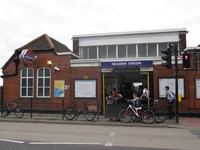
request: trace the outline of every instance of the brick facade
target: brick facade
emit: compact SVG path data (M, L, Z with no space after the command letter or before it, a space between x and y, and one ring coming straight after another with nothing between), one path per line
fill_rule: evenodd
M41 49L35 50L34 52L38 59L38 64L36 64L31 67L34 71L34 89L33 100L36 102L47 102L51 104L61 103L63 99L67 102L73 101L77 101L94 103L98 100L100 104L103 104L102 98L103 92L103 85L101 67L98 60L98 65L92 65L91 60L83 61L80 60L74 55L79 53L79 38L73 38L73 53L68 51L62 51L63 47L60 51L56 51L56 48L54 48L54 44L60 45L57 41L53 40L55 43L50 43L51 47L47 50L42 50L42 48L47 46L42 46ZM6 64L6 65L3 69L3 94L2 94L5 99L13 99L22 100L26 98L20 98L20 71L25 67L23 63L19 60L19 55L21 51L20 51L13 55ZM200 71L184 70L179 59L179 65L178 70L179 77L184 78L184 86L185 96L179 104L180 112L187 112L189 108L200 108L200 100L196 98L196 85L195 80L200 78ZM149 85L151 89L151 94L155 100L160 98L158 93L159 89L158 84L158 79L166 77L166 78L170 78L174 77L174 65L172 65L172 69L167 69L163 67L158 63L154 63L150 74ZM75 86L74 84L76 79L96 79L97 83L97 89L96 98L92 99L76 99L74 94L75 92ZM50 87L51 87L50 98L37 98L37 70L41 67L45 67L50 68L51 72L51 76ZM55 98L54 95L54 80L65 80L65 94L64 98ZM179 39L180 37L179 50L184 50L186 47L186 33L181 34L180 32ZM53 65L47 65L47 60L52 60ZM37 41L32 42L29 44L40 45L41 44L37 44L38 38ZM74 66L72 62L73 59L77 59ZM47 38L51 40L47 35L40 37L43 38ZM54 68L56 66L61 70L55 70ZM26 45L22 48L26 48L30 45ZM66 54L57 54L60 52ZM164 103L164 99L160 100Z
M188 112L189 110L194 111L195 111L196 108L200 108L200 100L196 98L196 90L195 79L198 78L200 79L200 71L193 71L185 70L183 69L181 63L178 67L178 76L182 78L184 78L185 88L184 86L185 96L186 97L182 98L181 102L179 102L179 111L182 112ZM160 65L156 66L154 66L154 78L153 76L154 84L154 99L159 99L158 92L159 87L158 86L158 79L161 78L165 77L168 78L174 77L174 70L172 69L166 69ZM163 103L165 103L164 100L163 98Z
M71 70L71 98L72 101L77 99L74 98L74 92L75 94L74 87L75 89L74 84L74 80L77 79L96 79L97 81L97 96L96 100L97 100L101 101L102 99L102 87L101 82L102 84L101 75L100 67L72 67ZM95 99L88 99L89 101L93 101Z

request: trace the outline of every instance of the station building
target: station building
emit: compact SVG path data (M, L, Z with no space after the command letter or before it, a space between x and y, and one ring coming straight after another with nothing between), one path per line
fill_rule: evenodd
M161 56L163 55L160 50L167 49L169 44L177 44L180 57L182 52L186 47L186 36L188 32L184 27L179 29L155 30L128 32L107 33L95 34L73 35L72 39L73 43L73 52L68 47L45 34L37 38L23 46L15 50L14 54L10 58L2 67L3 73L3 86L2 97L5 99L16 99L22 102L26 103L28 99L32 98L34 102L47 103L60 103L63 98L65 102L78 101L85 101L96 104L97 102L101 106L100 111L105 112L106 103L105 94L110 92L114 88L121 92L125 99L132 99L132 91L140 91L145 84L150 92L150 98L157 99L165 101L165 86L168 85L171 90L175 91L174 65L174 56L172 53L172 70L161 66L162 61ZM198 70L185 70L182 66L182 59L178 56L178 68L179 76L178 81L179 93L182 97L179 106L180 112L186 112L191 109L200 108L200 96L197 91L200 87L200 76ZM31 59L27 56L33 57Z

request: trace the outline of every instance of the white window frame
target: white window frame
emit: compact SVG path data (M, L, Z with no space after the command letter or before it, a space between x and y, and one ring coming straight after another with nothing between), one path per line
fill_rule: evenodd
M21 69L20 74L20 97L28 98L32 98L34 94L34 70L31 68L27 68L29 67ZM28 79L32 79L33 81L32 80L33 84L32 86L28 86ZM26 70L27 74L27 76L25 77L22 76L22 71L25 70ZM33 76L28 76L28 70L32 70L33 72ZM22 79L26 79L26 86L24 87L22 85ZM24 88L26 89L26 93L24 97L22 94L22 88ZM32 89L32 95L30 96L28 95L28 91L31 87Z
M40 68L37 70L37 98L50 98L51 92L51 69L47 67L44 67ZM43 85L39 87L39 83L38 83L40 78L44 79L43 80ZM42 96L40 96L38 95L39 93L39 88L42 88L43 89L43 93ZM49 77L49 86L45 86L44 83L45 83L45 79L48 79ZM48 88L49 88L49 96L45 96L45 89ZM43 75L42 77L39 77L39 70L42 69L43 69ZM45 76L45 71L44 70L47 69L48 69L50 73L49 76Z

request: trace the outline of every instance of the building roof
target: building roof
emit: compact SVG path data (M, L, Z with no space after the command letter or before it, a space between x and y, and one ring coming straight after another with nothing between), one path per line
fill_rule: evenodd
M44 34L42 35L37 38L33 40L21 47L16 49L14 53L9 59L2 67L2 69L6 69L5 68L18 54L20 54L22 50L26 49L30 49L34 51L54 51L57 55L62 54L68 54L69 51L71 55L72 53L72 51L65 45L52 38L46 34Z
M144 34L148 34L163 33L179 32L183 32L188 33L187 29L185 28L177 28L175 29L168 29L154 30L150 30L136 31L120 32L104 33L88 34L73 35L72 38L78 38L93 37L108 36L124 35L133 35Z
M18 51L24 50L24 49L41 50L53 50L57 53L62 52L71 52L71 50L65 45L50 37L46 34L44 34L39 37L33 40L21 47L16 49Z

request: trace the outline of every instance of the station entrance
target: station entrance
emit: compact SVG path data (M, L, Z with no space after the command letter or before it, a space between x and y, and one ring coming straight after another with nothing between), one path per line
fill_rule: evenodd
M104 73L104 83L105 95L110 94L113 88L116 88L117 92L119 92L122 94L123 98L128 99L132 99L132 93L134 92L138 92L140 95L142 92L143 86L147 86L148 90L150 86L149 82L149 78L150 78L149 72L142 72L140 73Z
M149 97L152 98L153 98L153 72L147 72L143 71L145 72L136 72L138 73L132 72L122 72L118 73L114 72L104 73L102 74L103 80L103 96L103 109L105 113L106 100L106 96L110 94L111 94L113 88L114 88L119 92L122 94L124 100L128 100L132 99L133 92L137 92L139 97L141 93L142 95L143 86L146 86L149 91Z

